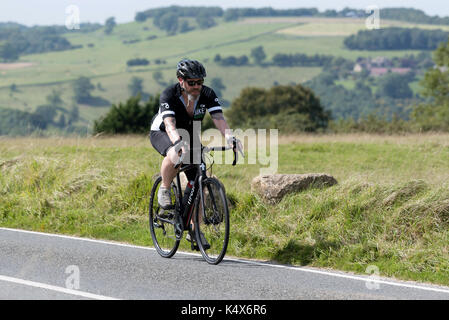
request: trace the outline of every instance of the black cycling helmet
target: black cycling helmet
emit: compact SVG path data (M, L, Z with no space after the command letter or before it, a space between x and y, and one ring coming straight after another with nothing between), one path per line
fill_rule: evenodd
M195 60L194 60L185 59L180 61L177 65L177 74L176 72L177 77L180 77L184 79L195 79L202 78L206 77L206 71L204 67L199 61Z

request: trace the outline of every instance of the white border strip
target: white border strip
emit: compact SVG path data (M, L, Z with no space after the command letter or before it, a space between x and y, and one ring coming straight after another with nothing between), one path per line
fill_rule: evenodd
M86 298L100 300L119 300L115 298L99 295L81 291L60 287L32 281L0 275L0 281L4 281L22 285L30 286L42 289L44 289L58 292L71 295L80 296Z
M237 262L269 267L285 269L318 274L360 281L372 283L376 283L419 290L431 291L441 293L449 294L449 288L435 287L413 284L405 282L395 282L367 276L368 277L357 276L341 273L320 270L302 267L296 267L262 262L225 257L224 261L237 261ZM132 245L115 242L70 236L64 235L45 233L40 232L17 229L4 228L0 227L1 230L41 235L53 237L98 243L109 245L113 245L138 249L150 250L151 251L156 251L154 248ZM201 256L200 254L178 251L178 253L195 256Z

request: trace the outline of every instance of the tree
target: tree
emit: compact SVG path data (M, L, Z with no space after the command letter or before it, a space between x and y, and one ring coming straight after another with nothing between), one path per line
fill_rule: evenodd
M449 41L441 45L434 53L433 59L436 65L436 68L429 69L426 73L424 78L421 84L424 86L423 95L435 99L435 104L447 103L449 99Z
M38 116L47 124L52 124L57 113L56 108L56 107L49 105L42 105L37 107L34 113L34 115Z
M188 21L187 20L183 20L183 22L182 20L179 26L179 32L184 33L194 30L195 28L190 26Z
M433 59L437 67L429 69L426 73L424 79L420 82L424 88L423 93L424 96L430 99L430 102L426 104L421 104L415 107L411 114L411 118L418 128L425 131L434 130L449 131L449 41L441 45L434 53Z
M164 14L155 18L153 21L154 24L161 29L166 31L168 35L174 35L178 29L179 21L179 16L175 13L172 12L168 12Z
M216 23L214 19L209 15L205 13L201 14L199 14L196 18L196 20L198 24L201 29L207 29L212 27L216 25Z
M66 119L64 114L61 114L58 121L57 121L56 125L61 128L65 128L67 124Z
M139 22L143 22L146 21L147 17L146 17L145 13L141 12L138 12L135 17L135 21Z
M298 132L302 131L313 132L326 128L330 117L329 112L324 111L320 101L310 89L299 84L292 86L285 86L279 85L267 90L259 88L246 88L242 90L240 96L233 101L229 112L227 115L232 126L244 128L278 128L281 132Z
M17 92L18 90L17 85L14 83L10 85L10 91L13 92Z
M70 125L78 121L80 117L79 114L79 108L77 105L73 105L70 111L69 111L67 123Z
M382 77L379 81L379 88L377 93L380 97L387 96L396 99L405 99L413 97L413 92L409 85L409 80L408 76L392 73L391 73Z
M239 19L239 13L238 9L227 9L225 12L223 17L225 21L235 21Z
M11 109L0 108L0 135L29 135L34 131L39 130L46 129L48 123L44 121L40 115L23 111Z
M153 79L159 84L163 86L167 85L166 84L166 81L165 83L163 75L161 71L155 71L153 74Z
M63 101L61 97L61 93L59 91L53 90L52 90L51 94L46 97L46 99L49 105L57 107L60 107L63 103Z
M131 96L136 96L143 93L143 79L139 77L132 77L130 82L128 86L128 90Z
M257 47L252 49L251 52L251 56L254 60L257 65L261 65L263 61L266 57L263 46L259 46Z
M211 81L211 86L219 98L223 98L222 90L225 90L226 88L226 87L223 83L221 78L213 78Z
M0 58L4 61L8 62L17 60L19 58L19 54L18 50L10 43L8 42L0 46Z
M108 35L111 34L116 25L115 18L113 17L111 17L107 19L105 23L105 28L104 33Z
M75 96L75 101L79 103L89 103L89 101L91 101L93 97L92 97L91 93L95 88L95 87L91 82L89 78L85 77L80 77L73 83L73 87Z
M444 41L448 38L448 33L439 29L437 30L429 30L414 28L404 28L392 27L376 30L361 30L356 34L345 38L344 42L345 46L352 50L405 50L409 49L426 50L433 50L437 48L440 42Z

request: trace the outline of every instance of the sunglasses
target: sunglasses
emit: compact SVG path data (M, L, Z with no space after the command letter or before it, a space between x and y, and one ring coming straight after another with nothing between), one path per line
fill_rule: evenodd
M192 86L199 85L199 86L203 85L204 81L204 79L200 79L202 80L193 81L195 80L186 80L187 84L192 87Z

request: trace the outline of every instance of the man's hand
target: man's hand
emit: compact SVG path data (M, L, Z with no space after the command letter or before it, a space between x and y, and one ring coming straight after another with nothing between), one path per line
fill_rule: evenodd
M180 157L190 151L188 143L184 142L186 141L178 140L179 141L174 144L174 147L179 157L180 155Z
M174 165L179 166L184 158L185 155L188 151L188 145L185 141L179 140L169 149L169 150L167 154L170 160Z

